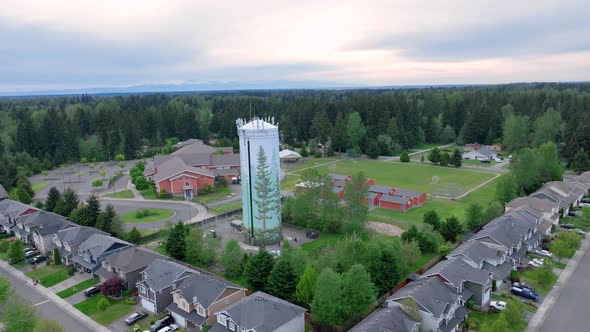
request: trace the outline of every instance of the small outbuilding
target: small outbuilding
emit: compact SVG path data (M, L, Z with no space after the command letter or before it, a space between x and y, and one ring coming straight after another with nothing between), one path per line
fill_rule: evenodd
M279 152L279 156L281 163L296 163L301 161L302 157L300 154L295 151L289 150L290 149L286 149Z

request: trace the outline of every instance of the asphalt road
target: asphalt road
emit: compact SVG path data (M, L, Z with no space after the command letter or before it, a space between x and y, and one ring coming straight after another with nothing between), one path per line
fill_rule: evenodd
M116 199L108 200L104 199L100 201L103 208L107 204L111 204L119 215L121 215L133 211L150 208L159 208L168 209L174 211L175 215L167 219L158 222L138 224L126 224L126 228L130 230L134 226L139 230L143 230L152 229L156 230L165 226L167 221L171 221L175 223L180 220L185 222L198 214L198 210L193 206L179 202L167 201L157 202L136 200L134 201L114 200Z
M32 303L37 309L39 316L43 319L50 319L59 321L67 332L93 332L87 326L75 318L71 316L54 303L50 301L47 297L35 289L33 285L24 282L15 278L1 267L0 268L0 273L3 276L8 277L16 293Z
M558 299L552 306L547 315L540 330L543 332L566 331L590 331L588 302L590 297L590 254L587 250L581 259L577 268L562 289Z

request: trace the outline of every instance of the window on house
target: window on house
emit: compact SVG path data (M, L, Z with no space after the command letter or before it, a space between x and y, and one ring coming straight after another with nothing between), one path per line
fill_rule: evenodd
M145 294L146 292L146 290L144 286L140 286L140 292Z
M175 290L176 289L176 285L174 282L172 285L172 290Z
M185 186L187 187L191 185L190 184L189 182L185 182Z
M217 317L217 322L222 325L225 326L226 326L226 322L227 318L224 314L218 314Z
M233 322L229 322L229 329L232 331L236 331L236 326Z
M199 305L198 304L197 309L198 314L204 317L205 316L204 309Z

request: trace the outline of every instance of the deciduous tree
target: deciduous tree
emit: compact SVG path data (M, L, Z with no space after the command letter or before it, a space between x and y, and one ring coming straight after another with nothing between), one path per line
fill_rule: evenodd
M310 307L313 300L316 285L318 276L318 271L310 264L308 264L300 278L296 287L295 299L300 303L306 306L306 307Z
M364 316L370 309L372 304L375 302L377 294L373 283L369 274L363 265L355 264L344 274L342 283L344 296L343 300L344 309L346 316L355 320Z
M238 241L231 239L233 240L228 241L223 251L222 259L221 261L224 268L224 274L229 278L236 278L242 275L243 270L243 266L241 265L242 255Z
M457 218L453 216L448 218L441 226L440 232L445 240L453 243L457 241L458 236L463 234L463 227Z
M319 275L317 280L314 294L314 298L311 305L311 309L312 319L317 322L324 325L333 327L341 324L344 316L344 312L343 299L345 295L342 288L342 277L331 269L326 267Z

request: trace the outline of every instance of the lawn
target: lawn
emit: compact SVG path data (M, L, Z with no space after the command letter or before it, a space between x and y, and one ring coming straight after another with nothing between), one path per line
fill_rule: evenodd
M342 239L345 235L339 234L321 233L318 239L306 243L301 246L302 250L306 251L309 254L314 254L319 249L323 247L328 246L335 244L338 240Z
M105 193L104 197L114 198L125 199L129 199L134 198L133 192L130 190L122 190L124 191L119 191L114 193L106 194Z
M242 208L242 203L241 201L238 201L234 202L212 208L209 209L208 212L215 215L219 215L230 212L238 210Z
M139 231L142 237L144 237L155 233L159 231L160 230L148 229L144 229L146 230L141 230Z
M47 181L44 181L40 182L36 182L31 184L32 186L33 191L36 193L38 192L48 185L50 183Z
M150 187L150 188L142 190L139 191L142 196L146 199L156 199L156 194L153 188Z
M583 214L582 216L574 217L568 217L563 219L563 223L569 223L574 225L578 228L584 231L590 231L590 208L583 208L582 210Z
M94 279L89 279L79 283L71 287L57 293L55 294L57 295L61 298L66 298L71 296L88 288L97 284L98 284L99 280L98 278L92 278Z
M304 158L303 161L304 162L291 164L285 163L280 166L287 172L299 172L300 170L316 166L322 164L339 160L338 158L314 158L310 157L308 158Z
M540 282L541 278L540 272L540 268L532 268L518 273L519 278L523 282L532 284L535 288L537 293L544 295L548 294L551 289L553 285L557 280L558 276L554 274L547 280L546 280L544 284Z
M25 274L34 280L41 280L41 284L46 287L50 287L55 285L69 278L66 270L62 265L56 266L52 266L44 265L38 267L31 271Z
M463 219L465 214L466 204L456 201L437 198L429 198L423 206L412 209L406 212L399 211L382 208L377 208L370 211L368 219L371 221L375 221L393 224L405 230L409 228L413 224L422 222L424 213L430 210L435 210L441 218L446 218L454 215L460 219Z
M295 189L295 185L300 181L301 177L300 175L296 174L289 174L281 183L281 190L286 191Z
M134 211L129 212L121 216L122 220L127 223L148 223L160 221L171 217L176 213L173 211L168 209L156 208L152 208L148 209L145 209ZM138 217L138 212L144 212L147 210L149 213L149 215L141 217Z
M486 313L482 312L472 311L466 320L466 325L468 326L473 323L477 324L477 327L486 326L491 326L492 322L500 317L500 313ZM528 324L524 321L522 321L515 326L511 326L509 332L520 332L525 330ZM469 331L480 331L479 329Z
M224 188L217 188L214 192L207 194L198 194L193 200L193 202L204 205L224 200L233 197L231 190L228 186Z
M127 315L133 310L133 306L125 303L124 299L114 299L106 297L102 295L96 295L74 305L74 307L100 324L107 325L118 319ZM105 311L99 311L97 308L97 302L102 298L107 298L110 304Z
M485 167L489 167L493 166L497 164L497 162L493 161L492 161L489 163L484 163L480 161L477 160L463 159L462 162L463 165L469 165Z
M375 180L377 185L383 185L424 192L435 195L446 196L456 196L468 190L489 179L494 177L494 174L489 172L436 166L426 164L387 162L363 159L351 159L332 164L319 166L317 169L322 173L333 173L353 176L360 170L364 171L365 176Z

